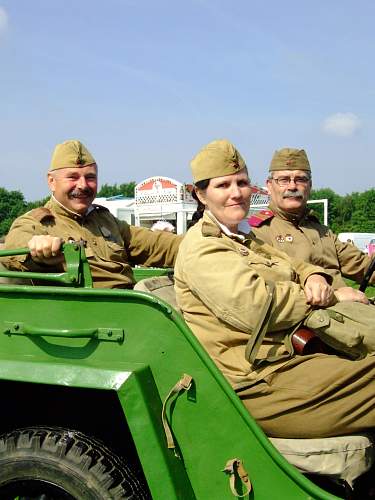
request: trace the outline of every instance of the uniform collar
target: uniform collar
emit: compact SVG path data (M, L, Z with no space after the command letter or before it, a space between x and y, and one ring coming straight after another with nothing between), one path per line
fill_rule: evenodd
M286 211L281 209L275 204L271 201L269 205L269 209L276 215L281 218L290 222L296 225L300 224L302 220L306 218L310 211L307 207L305 207L302 213L298 214L290 213Z
M242 234L236 233L231 232L224 224L220 223L217 219L210 211L206 210L205 213L209 219L210 218L214 223L216 223L224 234L230 238L239 240L240 242L244 242L246 237Z
M52 194L51 197L49 201L47 202L47 206L51 206L56 213L60 215L64 215L75 220L80 219L82 219L90 214L95 208L92 204L90 207L89 207L84 215L79 214L71 210L66 207L55 198Z

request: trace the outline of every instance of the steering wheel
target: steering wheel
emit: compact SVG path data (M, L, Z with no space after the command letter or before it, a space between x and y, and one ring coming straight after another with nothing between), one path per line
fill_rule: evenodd
M375 270L375 257L374 257L371 262L360 285L359 290L363 292L365 292L366 289L368 285L370 279L372 275Z

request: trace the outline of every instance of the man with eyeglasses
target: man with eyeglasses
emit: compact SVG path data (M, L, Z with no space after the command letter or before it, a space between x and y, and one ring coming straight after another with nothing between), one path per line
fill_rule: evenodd
M315 265L319 265L332 275L334 289L346 286L343 277L349 278L357 282L361 282L370 263L370 258L356 247L351 244L340 242L337 236L325 226L321 224L315 215L307 208L307 204L312 186L310 165L305 151L291 148L284 148L275 152L270 165L267 186L271 199L268 209L261 211L250 217L249 222L255 235L265 242L283 251L292 257L297 257ZM370 279L370 284L375 283L375 272Z

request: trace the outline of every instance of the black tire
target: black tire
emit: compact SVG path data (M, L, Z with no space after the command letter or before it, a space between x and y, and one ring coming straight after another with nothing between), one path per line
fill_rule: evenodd
M33 427L15 430L0 437L0 499L49 500L101 500L108 499L149 500L151 497L142 477L134 472L132 468L100 442L79 432L60 428Z

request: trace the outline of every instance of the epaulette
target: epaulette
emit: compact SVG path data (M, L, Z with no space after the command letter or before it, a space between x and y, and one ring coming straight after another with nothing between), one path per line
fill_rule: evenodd
M39 207L35 209L34 209L29 212L30 215L39 222L43 222L52 221L56 218L55 217L51 211L48 208L44 207Z
M259 227L266 221L274 217L274 213L270 210L262 210L252 215L248 218L248 222L251 227Z
M97 204L92 204L92 206L95 210L100 211L108 211L108 212L110 211L107 207Z
M222 233L222 232L219 227L215 224L204 221L202 225L202 229L201 231L203 236L205 237L209 236L220 237Z

